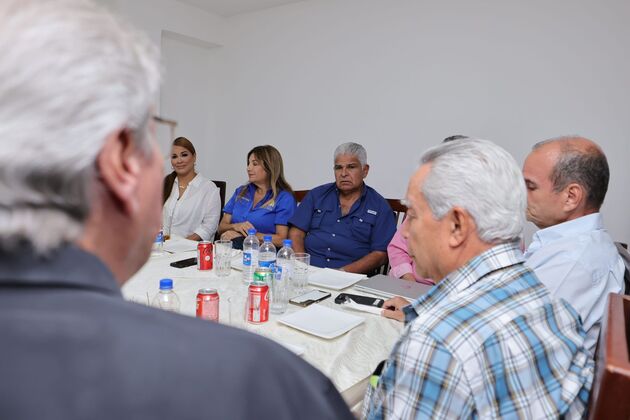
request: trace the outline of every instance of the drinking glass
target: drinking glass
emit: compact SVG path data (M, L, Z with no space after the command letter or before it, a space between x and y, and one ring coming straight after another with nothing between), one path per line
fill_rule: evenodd
M215 254L214 259L214 264L215 274L220 277L225 277L230 275L231 269L232 245L232 240L218 240L214 242L214 250Z
M287 310L291 285L290 271L289 271L286 266L284 270L277 271L273 274L270 287L271 297L270 312L276 314L282 314Z
M293 294L297 295L304 292L308 282L308 274L310 262L310 254L306 253L296 253L295 258L292 276Z

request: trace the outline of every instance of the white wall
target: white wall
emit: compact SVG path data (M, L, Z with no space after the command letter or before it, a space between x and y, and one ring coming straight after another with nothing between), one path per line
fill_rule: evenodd
M607 153L611 169L611 182L604 210L606 224L616 240L630 241L630 200L623 186L630 174L624 161L630 156L630 118L630 56L628 52L630 4L627 0L565 0L520 2L500 0L452 0L434 1L406 0L313 0L224 19L173 0L100 0L113 5L163 45L167 73L160 106L181 120L176 134L189 136L199 149L200 170L210 178L227 180L229 191L245 180L245 154L252 146L269 143L277 146L284 156L287 178L296 189L305 189L332 180L332 151L337 144L350 139L366 145L371 169L367 182L387 197L402 197L410 174L420 153L446 136L464 134L491 139L503 145L521 162L534 142L557 135L577 133L596 139ZM163 37L164 30L176 35ZM197 69L185 68L186 61Z
M216 108L219 103L219 92L217 88L219 84L217 52L225 41L225 19L189 5L173 0L99 0L104 4L124 16L133 24L146 33L160 49L164 68L164 79L159 98L156 98L156 108L160 116L177 121L175 136L185 136L195 144L199 157L197 166L200 172L211 178L221 179L221 175L214 171L219 158L215 148L218 141L216 130ZM171 168L168 156L172 139L168 126L158 126L158 140L165 157L165 170L170 172Z
M367 182L387 197L402 197L409 175L421 151L451 134L465 134L491 139L503 145L521 162L534 142L557 135L579 133L597 140L607 153L611 169L611 182L604 209L605 221L616 240L630 241L629 197L623 186L630 178L625 160L629 158L630 60L628 53L630 3L625 0L585 1L568 0L519 2L500 0L463 1L371 0L314 0L230 18L225 46L221 52L226 70L221 82L224 93L218 127L226 158L218 166L218 173L225 173L231 188L244 179L244 155L253 145L269 143L277 146L283 154L288 180L298 190L332 180L332 151L337 144L351 139L366 145L371 169Z

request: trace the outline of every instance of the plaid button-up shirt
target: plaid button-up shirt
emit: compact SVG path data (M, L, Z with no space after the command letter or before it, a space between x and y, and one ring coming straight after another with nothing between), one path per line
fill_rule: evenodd
M584 347L585 334L576 311L564 301L554 301L532 271L523 265L523 258L517 243L507 243L489 249L446 277L426 294L405 308L406 325L387 362L375 389L369 388L364 401L364 416L370 419L391 418L419 418L442 419L465 418L556 418L563 415L569 418L580 418L584 414L593 378L594 364L592 356Z

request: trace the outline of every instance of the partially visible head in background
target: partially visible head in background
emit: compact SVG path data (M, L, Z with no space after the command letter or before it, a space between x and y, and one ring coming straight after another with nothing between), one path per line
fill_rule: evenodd
M536 144L526 159L523 168L523 174L526 184L528 196L527 219L540 228L545 228L589 214L598 212L603 203L607 191L610 174L607 159L601 148L594 141L578 136L564 136L543 141Z

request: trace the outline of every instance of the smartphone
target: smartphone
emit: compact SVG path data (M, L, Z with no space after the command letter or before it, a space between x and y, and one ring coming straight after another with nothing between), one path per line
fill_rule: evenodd
M170 263L170 266L178 268L183 268L195 265L197 264L197 258L195 257L177 261Z
M293 304L305 307L313 303L319 302L331 296L331 293L318 290L312 290L308 292L290 299L289 302Z
M343 293L340 293L335 299L335 303L342 304L346 301L346 297L350 298L353 301L359 304L381 308L384 303L384 299L380 298L375 298L366 296Z

